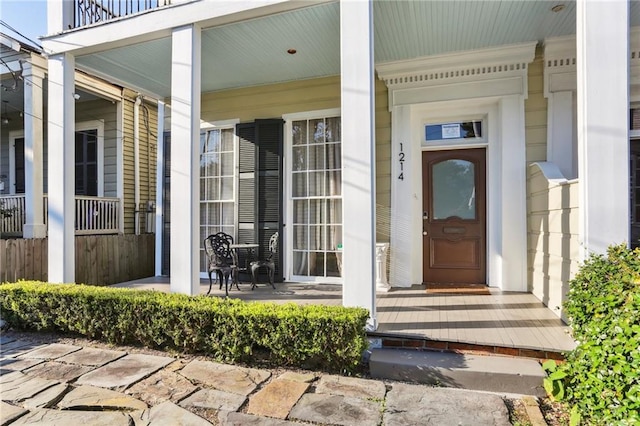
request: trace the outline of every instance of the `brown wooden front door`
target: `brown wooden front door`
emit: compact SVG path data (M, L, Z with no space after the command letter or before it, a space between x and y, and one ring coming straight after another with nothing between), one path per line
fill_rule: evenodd
M486 233L485 148L423 152L422 160L423 168L423 283L486 283Z

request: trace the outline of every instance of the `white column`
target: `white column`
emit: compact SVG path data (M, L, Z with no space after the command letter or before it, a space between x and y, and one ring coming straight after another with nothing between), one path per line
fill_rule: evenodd
M586 257L590 252L603 253L610 244L620 243L629 239L629 90L629 1L616 0L607 2L591 1L577 1L577 94L580 212L580 236L582 255Z
M164 224L163 213L164 173L164 119L165 105L163 101L158 101L157 114L157 128L156 132L157 136L156 177L156 190L155 233L155 275L159 277L162 273L163 245L163 238Z
M576 177L574 159L574 129L573 96L572 91L562 91L558 92L549 93L548 98L548 129L547 160L556 164L565 177L569 179Z
M119 206L119 233L124 235L124 156L124 101L118 101L116 107L116 114L117 118L116 123L116 139L117 147L116 151L117 173L117 196L120 201Z
M48 26L47 30L47 34L56 34L73 27L74 25L74 7L76 2L71 0L47 0L47 22Z
M171 159L171 264L170 290L175 292L193 295L199 294L199 258L200 254L199 221L199 156L201 84L201 31L198 25L187 25L173 30L172 39L171 124L171 138L172 142Z
M48 164L48 281L53 283L74 282L75 270L74 209L75 187L74 183L75 171L74 145L75 121L74 77L75 57L70 54L50 55L48 62Z
M524 103L521 95L514 95L501 98L499 104L499 110L501 127L500 131L502 140L501 163L502 168L501 187L501 246L502 283L497 283L504 291L527 291L527 252L526 169L526 155L524 127Z
M44 223L43 202L43 89L44 71L36 67L31 62L25 62L22 77L31 84L24 84L24 128L25 144L24 148L25 170L25 199L26 221L23 230L23 238L44 238L46 234L46 228Z
M369 327L376 329L375 292L375 124L372 13L372 2L368 0L340 1L341 62L342 160L343 234L344 243L343 258L343 305L364 307L370 311Z

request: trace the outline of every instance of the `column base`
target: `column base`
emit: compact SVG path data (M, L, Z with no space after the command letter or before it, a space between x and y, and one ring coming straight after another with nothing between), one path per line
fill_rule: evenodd
M47 237L47 229L46 225L42 224L25 224L23 228L23 238L43 238Z

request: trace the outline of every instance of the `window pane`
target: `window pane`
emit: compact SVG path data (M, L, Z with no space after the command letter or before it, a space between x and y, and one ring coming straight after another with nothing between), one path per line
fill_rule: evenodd
M293 171L302 171L307 169L306 161L307 153L307 146L299 146L297 147L293 147L292 157L293 159Z
M326 194L330 196L337 196L341 195L341 170L335 170L333 171L327 171L327 180L326 184L327 186L326 190Z
M475 169L473 163L465 160L457 160L453 159L441 162L433 166L432 189L433 199L434 219L444 219L455 216L464 219L475 219L476 215L475 208Z
M327 276L332 277L341 277L342 261L342 253L330 252L325 253L327 257L326 266L327 270L326 272Z
M293 275L308 276L308 252L293 251Z
M326 145L327 169L341 169L341 144L337 143L335 144L330 144Z
M325 195L324 178L325 172L308 172L309 180L309 196L320 196Z
M309 226L309 233L310 239L309 246L310 250L325 250L324 240L324 236L325 226Z
M327 223L334 224L342 224L342 199L329 199L328 202L328 218Z
M307 144L307 124L306 120L302 121L294 121L292 124L292 129L293 143L294 145Z
M210 130L208 133L206 152L217 152L219 151L220 139L220 135L218 130Z
M207 181L206 190L204 196L204 200L219 200L220 195L219 186L219 178L210 178L205 180Z
M294 200L293 205L293 222L296 223L304 224L308 223L308 205L309 201L305 200Z
M87 159L86 157L87 162L93 162L93 163L97 162L97 145L96 141L88 141L86 146L87 150Z
M223 129L221 132L221 137L222 141L221 146L221 150L227 152L233 152L234 150L234 130L232 129Z
M325 143L325 128L324 119L318 119L316 120L309 120L309 126L313 132L312 139L309 143Z
M234 189L233 183L234 179L231 177L227 177L225 178L221 178L221 190L220 199L223 200L233 200L234 198L233 188Z
M332 117L326 119L326 142L334 142L341 141L341 117Z
M309 161L308 170L325 170L325 163L324 158L325 152L325 147L322 145L315 146L309 146Z
M234 217L234 203L232 202L226 202L228 203L223 203L221 204L222 210L222 219L221 223L224 225L234 225L235 218ZM233 231L232 233L229 235L233 235Z
M309 274L312 276L325 276L324 259L324 252L309 252Z
M336 251L340 249L343 241L342 236L342 225L331 225L327 227L327 249L332 251Z
M308 223L313 224L320 224L325 223L325 213L324 208L326 200L317 199L308 200L310 204L309 215L309 219Z
M234 166L234 157L233 153L224 153L220 155L221 171L221 176L233 176L235 167Z
M307 196L307 173L293 173L292 186L292 197L303 197Z
M294 225L293 238L293 249L308 249L307 226L303 225Z

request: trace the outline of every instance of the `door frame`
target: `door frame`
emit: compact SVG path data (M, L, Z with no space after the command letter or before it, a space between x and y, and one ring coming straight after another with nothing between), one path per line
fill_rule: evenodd
M427 150L460 149L479 147L486 147L486 271L487 285L507 291L527 291L526 147L525 142L524 95L511 95L429 102L419 104L399 105L392 108L391 185L391 282L393 286L406 287L422 282L423 263L422 229L422 152ZM426 143L423 128L427 124L467 121L472 119L483 119L483 138L472 142L462 139L455 140L451 143ZM400 142L405 152L404 174L405 180L397 180L400 170Z

